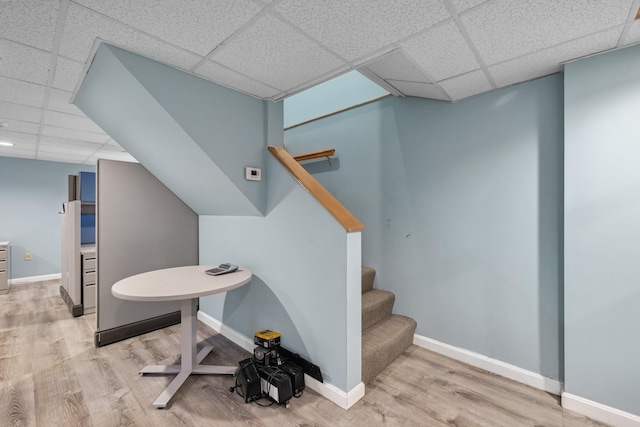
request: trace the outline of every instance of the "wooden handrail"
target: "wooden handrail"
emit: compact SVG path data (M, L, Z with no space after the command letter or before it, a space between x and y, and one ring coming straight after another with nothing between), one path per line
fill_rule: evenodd
M335 149L329 149L327 150L319 151L311 153L295 156L294 155L293 159L299 162L313 159L326 157L331 161L331 156L335 154Z
M344 227L347 232L355 232L364 230L364 225L347 209L289 154L284 148L280 147L268 146L268 149L275 158L289 171L302 187L306 190Z

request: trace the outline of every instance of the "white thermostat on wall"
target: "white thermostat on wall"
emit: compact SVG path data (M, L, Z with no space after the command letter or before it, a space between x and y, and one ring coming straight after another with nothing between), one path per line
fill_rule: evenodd
M249 167L245 167L245 179L248 180L257 181L261 181L261 169L259 168Z

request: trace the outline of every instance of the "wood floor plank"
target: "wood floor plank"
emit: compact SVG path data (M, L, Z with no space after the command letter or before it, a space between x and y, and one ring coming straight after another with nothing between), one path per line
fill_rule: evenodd
M110 394L106 394L96 399L87 401L87 404L94 426L122 426L151 427L156 424L148 417L144 410L138 403L128 388L123 388Z
M369 427L373 426L430 427L502 426L605 427L601 424L562 408L555 396L479 369L415 346L410 347L367 387L366 395L349 410L345 411L311 390L306 390L300 399L292 399L290 409L277 405L262 407L254 403L247 404L239 395L228 393L235 380L229 376L191 376L175 395L167 409L155 409L151 404L171 381L173 376L138 375L139 370L147 364L175 364L180 362L180 324L98 348L94 347L95 314L73 318L58 293L59 281L48 281L30 285L12 286L8 294L0 296L0 426L89 426L93 427L134 426L138 427L191 426L285 427L290 426ZM197 330L198 346L213 345L215 349L203 360L205 364L234 365L251 354L199 322Z
M31 375L25 375L20 378L0 382L0 416L1 414L0 424L10 427L27 426L36 426L35 413L34 390L33 379Z

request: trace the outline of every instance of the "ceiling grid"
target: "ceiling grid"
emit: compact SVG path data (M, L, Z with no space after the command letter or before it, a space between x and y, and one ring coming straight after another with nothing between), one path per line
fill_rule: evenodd
M555 0L389 0L316 0L304 2L293 0L138 0L17 0L0 2L0 141L14 142L14 147L0 146L0 156L7 156L93 164L100 158L135 161L132 157L70 102L79 87L98 44L103 41L266 101L276 101L355 69L397 96L411 96L454 102L498 88L559 72L568 61L640 42L640 21L636 19L640 0L575 0L559 2Z

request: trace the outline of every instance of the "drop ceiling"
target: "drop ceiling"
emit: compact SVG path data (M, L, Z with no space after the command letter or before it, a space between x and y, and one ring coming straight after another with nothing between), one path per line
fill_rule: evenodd
M640 42L640 21L635 20L640 0L306 0L135 0L0 0L0 140L14 143L13 147L0 146L0 156L92 164L98 159L135 160L69 101L78 87L97 44L104 41L261 99L276 101L355 69L397 96L413 96L453 102L491 90L562 71L563 62Z

